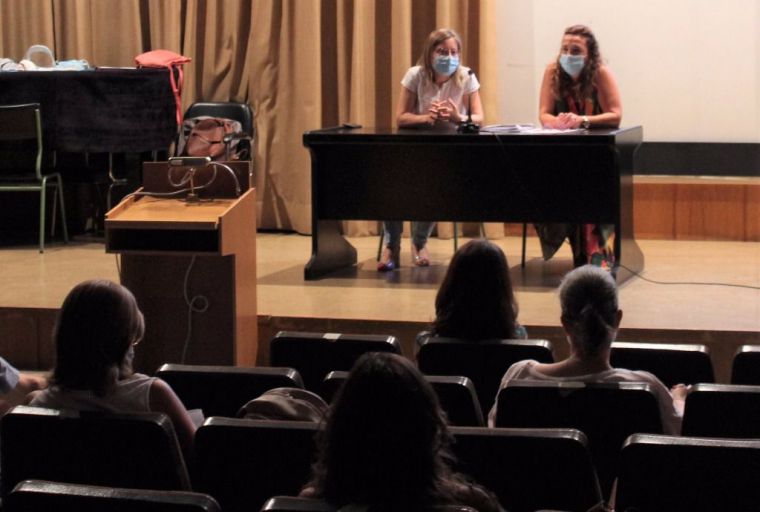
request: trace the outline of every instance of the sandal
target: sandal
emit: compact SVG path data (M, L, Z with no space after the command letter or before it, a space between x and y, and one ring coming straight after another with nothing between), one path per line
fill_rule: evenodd
M419 267L426 267L430 265L429 254L427 248L423 247L419 249L412 243L412 260L414 264Z
M399 267L399 249L394 250L390 247L385 247L383 250L380 261L377 264L377 271L382 272L391 271Z

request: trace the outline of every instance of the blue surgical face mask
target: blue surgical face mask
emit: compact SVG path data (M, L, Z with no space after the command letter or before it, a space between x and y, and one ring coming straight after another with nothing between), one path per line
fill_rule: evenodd
M572 77L576 77L580 74L584 67L585 63L585 57L582 55L576 55L560 54L560 64L563 70Z
M441 56L439 55L435 57L433 65L434 70L440 75L449 76L453 74L458 68L460 63L458 56Z

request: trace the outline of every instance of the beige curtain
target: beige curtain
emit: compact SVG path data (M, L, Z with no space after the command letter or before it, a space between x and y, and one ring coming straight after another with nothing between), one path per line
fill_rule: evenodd
M415 63L430 30L449 26L461 34L464 46L463 62L475 69L481 82L486 121L497 111L494 29L492 19L494 0L0 0L0 56L20 59L28 46L39 43L49 45L58 59L85 58L93 65L130 66L136 54L163 47L193 58L185 68L184 108L196 100L249 102L256 112L256 146L254 168L259 204L259 227L311 233L310 156L302 144L303 132L352 120L366 126L392 126L402 76ZM378 222L345 222L345 231L352 235L377 234ZM451 236L451 224L440 224L438 236ZM504 233L500 224L487 231L494 237Z

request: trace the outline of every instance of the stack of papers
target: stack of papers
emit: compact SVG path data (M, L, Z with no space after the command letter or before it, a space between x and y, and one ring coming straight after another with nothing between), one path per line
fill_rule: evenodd
M572 129L561 129L545 128L531 124L497 124L493 125L488 125L481 128L481 131L490 133L503 134L513 133L518 134L557 134L578 133L584 130L580 128Z

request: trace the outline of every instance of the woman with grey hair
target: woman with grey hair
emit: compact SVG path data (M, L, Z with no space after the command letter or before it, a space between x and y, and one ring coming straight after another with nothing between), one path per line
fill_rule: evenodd
M526 360L515 363L506 371L499 389L506 387L507 383L514 380L593 382L643 382L649 384L657 397L664 432L673 435L680 434L683 405L687 391L684 385L676 385L670 392L659 379L649 372L614 368L610 364L611 344L615 337L622 318L622 311L618 305L618 293L616 283L608 271L591 265L586 265L569 272L564 278L559 289L561 308L561 322L570 346L570 357L555 363L539 363L533 360ZM489 414L489 426L493 427L497 416L497 404L494 404Z

